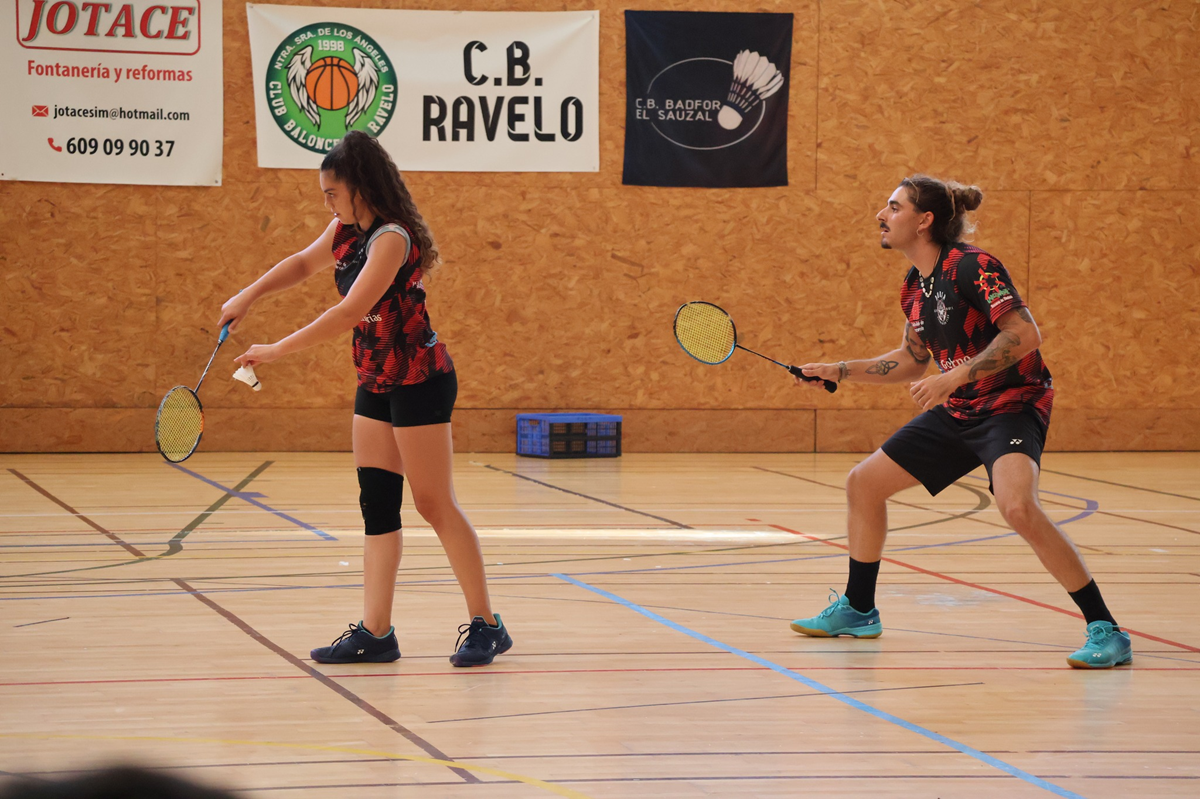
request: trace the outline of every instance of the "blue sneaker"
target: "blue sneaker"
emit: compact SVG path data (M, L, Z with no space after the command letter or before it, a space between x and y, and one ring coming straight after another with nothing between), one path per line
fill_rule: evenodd
M456 653L450 657L451 664L456 667L471 667L491 664L496 656L508 651L513 646L513 642L499 614L494 614L497 623L495 627L489 626L481 616L475 616L469 624L461 625L459 629L460 635Z
M384 637L376 637L363 627L352 623L346 631L329 646L313 649L309 654L314 662L336 664L362 662L393 662L401 657L393 626Z
M1073 668L1096 669L1104 669L1130 664L1132 660L1131 642L1130 635L1107 621L1094 621L1087 625L1088 639L1084 646L1068 657L1067 661Z
M882 626L878 609L874 608L866 613L861 613L850 606L848 599L844 596L839 597L835 591L831 594L832 603L816 617L795 620L790 624L792 631L815 637L836 637L844 635L857 638L878 638L882 633Z

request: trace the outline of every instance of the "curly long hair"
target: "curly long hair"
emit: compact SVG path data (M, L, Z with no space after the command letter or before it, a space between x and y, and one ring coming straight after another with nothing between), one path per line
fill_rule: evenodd
M352 204L358 197L386 222L400 222L408 228L419 251L419 266L425 275L441 263L440 253L428 225L418 210L406 185L392 158L376 139L361 131L350 131L323 159L320 170L331 174L346 185L351 192Z
M915 174L902 180L899 185L905 187L910 200L920 213L931 212L935 215L930 230L931 238L939 245L951 244L974 232L976 226L966 219L966 213L979 207L983 198L982 191L976 186L966 186L954 181L945 181L923 174Z

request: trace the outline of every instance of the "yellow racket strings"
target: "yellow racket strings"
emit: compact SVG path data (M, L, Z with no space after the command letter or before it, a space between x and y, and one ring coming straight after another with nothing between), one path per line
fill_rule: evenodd
M719 363L726 359L733 351L736 341L735 329L731 319L721 308L705 303L689 303L680 308L675 321L675 334L680 344L687 353L698 360L711 364Z
M167 394L160 406L156 423L156 442L163 455L171 462L178 462L187 458L194 450L203 430L203 413L198 399L192 391L185 387L176 387Z

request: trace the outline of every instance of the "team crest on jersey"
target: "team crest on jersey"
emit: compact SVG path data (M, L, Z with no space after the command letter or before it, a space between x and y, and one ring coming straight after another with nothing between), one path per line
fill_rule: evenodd
M946 295L944 291L940 291L935 294L936 304L936 318L940 325L946 325L949 319L949 311L945 303Z
M997 272L987 271L986 267L981 265L979 269L979 277L975 282L989 304L994 304L1000 300L1012 294L1011 289L1002 283Z
M397 85L393 64L376 42L360 30L341 23L326 23L305 26L288 35L275 51L267 68L266 90L273 117L283 132L304 148L319 153L328 152L349 130L362 130L377 137L390 121L394 110Z

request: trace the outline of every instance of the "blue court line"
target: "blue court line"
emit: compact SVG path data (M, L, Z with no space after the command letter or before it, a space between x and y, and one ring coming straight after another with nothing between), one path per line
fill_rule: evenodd
M1003 772L1056 795L1073 799L1086 799L1081 795L1058 786L976 749L874 707L774 662L724 643L679 624L617 595L560 573L556 573L551 576L606 598L667 627L699 641L773 671L863 712L958 751Z
M313 533L325 540L334 541L339 539L317 528L287 514L269 507L258 499L262 494L255 492L238 492L209 479L193 471L174 463L168 463L172 467L192 476L207 484L281 518Z
M891 550L888 552L901 552L948 546L952 546L982 542L1012 537L1017 535L1016 531L1006 533L966 540L922 545L914 545ZM1068 522L1063 522L1059 524L1064 524Z

